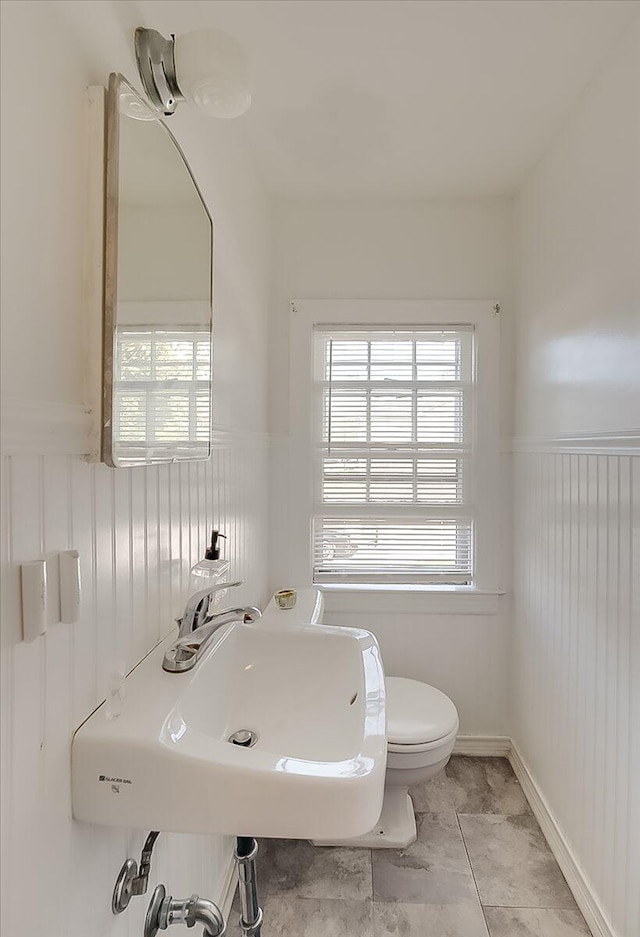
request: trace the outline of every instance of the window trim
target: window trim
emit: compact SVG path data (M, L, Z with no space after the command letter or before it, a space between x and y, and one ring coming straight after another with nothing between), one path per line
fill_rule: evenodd
M398 324L409 326L440 326L473 325L475 334L477 381L475 400L476 414L473 443L475 451L475 481L476 487L473 544L475 563L474 588L479 592L498 590L499 577L501 517L500 513L499 378L499 319L494 312L496 300L306 300L293 300L290 305L290 377L289 410L290 454L288 470L289 498L287 516L289 555L288 566L292 582L311 582L313 574L313 554L311 534L315 498L313 417L314 395L314 328L357 325L388 328Z

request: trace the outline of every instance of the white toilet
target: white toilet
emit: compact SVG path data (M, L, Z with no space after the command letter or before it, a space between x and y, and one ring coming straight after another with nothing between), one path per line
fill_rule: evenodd
M404 848L416 839L416 822L409 788L432 778L444 769L452 753L459 726L458 712L452 701L441 691L427 684L407 678L388 676L386 680L387 743L388 749L384 802L381 817L373 831L358 839L357 844L372 847Z
M444 769L452 753L459 726L458 712L450 698L434 687L418 681L400 677L387 676L385 681L387 694L386 706L388 753L383 809L376 828L356 839L326 842L314 841L314 845L346 845L373 848L404 848L416 839L416 823L409 788L428 780ZM315 588L298 589L296 607L290 610L281 610L273 598L264 613L263 619L282 622L292 620L321 623L324 609L323 595Z

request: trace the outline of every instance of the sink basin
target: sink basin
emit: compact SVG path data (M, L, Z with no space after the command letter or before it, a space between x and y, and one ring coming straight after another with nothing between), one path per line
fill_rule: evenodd
M386 761L384 676L376 639L364 630L323 625L283 626L238 622L219 634L192 672L175 674L162 671L163 654L176 638L173 632L125 680L125 697L119 717L109 718L105 703L76 731L72 749L72 797L74 818L92 823L168 831L293 838L347 838L365 833L377 823L382 807ZM230 743L231 734L248 729L255 740L250 748Z

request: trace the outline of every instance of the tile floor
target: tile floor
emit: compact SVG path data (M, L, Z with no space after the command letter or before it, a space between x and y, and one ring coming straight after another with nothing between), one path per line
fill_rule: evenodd
M261 840L258 870L261 905L264 911L263 937L589 937L590 933L506 759L454 756L443 774L412 791L418 826L418 840L405 850L379 850L315 847L305 841ZM229 924L228 937L239 936L237 903Z

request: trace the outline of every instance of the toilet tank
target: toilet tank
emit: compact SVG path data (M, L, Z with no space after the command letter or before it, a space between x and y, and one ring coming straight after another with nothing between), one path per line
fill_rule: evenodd
M295 590L297 595L295 607L288 609L282 609L276 604L275 595L271 599L263 613L263 617L259 623L279 625L313 623L318 624L322 622L324 609L324 596L318 589L311 587L304 587Z

